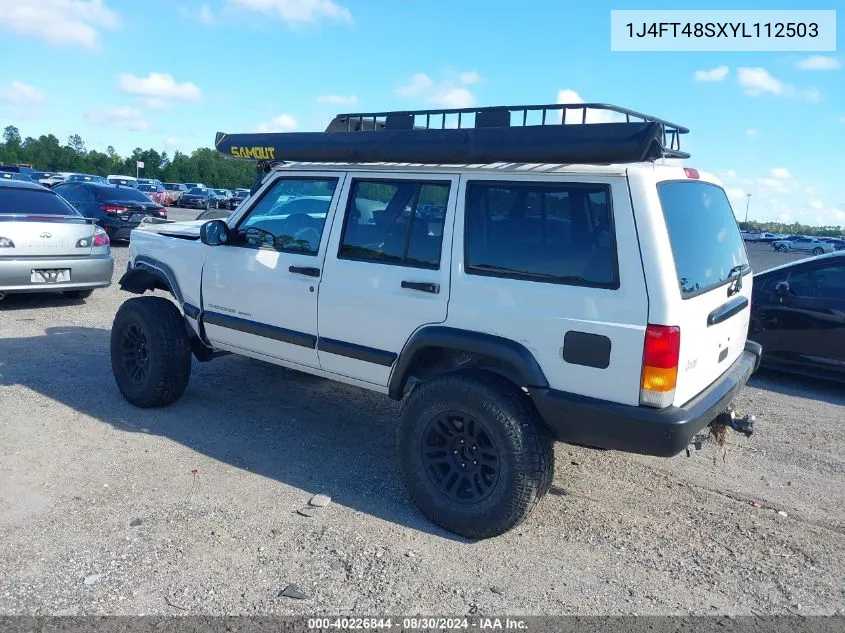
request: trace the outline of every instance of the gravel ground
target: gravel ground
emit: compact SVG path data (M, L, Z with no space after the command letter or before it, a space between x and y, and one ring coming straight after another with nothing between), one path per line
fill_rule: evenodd
M393 445L397 403L368 392L236 356L196 364L187 394L169 409L135 410L120 397L111 375L108 347L110 320L126 296L114 285L84 302L49 296L13 295L0 305L0 614L413 614L845 614L845 393L841 387L760 372L741 396L738 407L758 414L757 433L750 439L734 435L724 456L713 444L689 458L659 459L557 445L554 487L528 522L499 538L468 543L433 526L413 508L398 478ZM749 245L757 270L794 258ZM333 498L309 517L298 513L317 492ZM125 268L126 247L115 246L115 277ZM298 586L303 598L278 596L290 583Z

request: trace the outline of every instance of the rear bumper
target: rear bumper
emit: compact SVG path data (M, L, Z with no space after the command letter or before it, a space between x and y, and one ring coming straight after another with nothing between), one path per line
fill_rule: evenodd
M27 292L52 292L69 290L103 288L111 284L114 262L111 255L74 258L36 258L0 259L0 291L12 293ZM70 269L70 281L62 283L33 283L31 279L32 269Z
M748 341L742 354L720 378L695 398L681 407L672 406L661 409L624 405L548 389L531 390L531 398L554 438L564 442L598 448L665 457L677 455L690 445L694 436L707 426L727 407L759 366L763 348L755 342Z

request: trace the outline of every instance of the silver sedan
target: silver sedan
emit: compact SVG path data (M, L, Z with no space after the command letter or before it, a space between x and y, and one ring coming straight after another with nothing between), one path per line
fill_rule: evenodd
M40 184L10 180L0 182L0 300L10 293L61 292L69 298L86 298L97 288L110 286L114 266L108 235L93 220L82 216L58 194Z

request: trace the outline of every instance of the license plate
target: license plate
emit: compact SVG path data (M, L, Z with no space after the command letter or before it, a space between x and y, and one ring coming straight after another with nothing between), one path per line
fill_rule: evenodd
M69 282L71 278L71 269L40 269L31 271L31 283L44 283L48 284L55 283Z
M130 218L129 219L130 222L141 222L141 221L145 216L146 218L145 214L139 214L135 213L137 214L132 214Z

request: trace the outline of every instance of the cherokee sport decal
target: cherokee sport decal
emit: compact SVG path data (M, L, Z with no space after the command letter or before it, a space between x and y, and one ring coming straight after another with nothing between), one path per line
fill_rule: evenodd
M248 158L262 160L275 160L275 147L243 147L233 146L230 151L233 156L239 158Z

